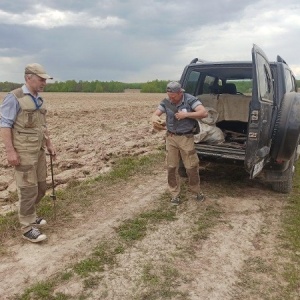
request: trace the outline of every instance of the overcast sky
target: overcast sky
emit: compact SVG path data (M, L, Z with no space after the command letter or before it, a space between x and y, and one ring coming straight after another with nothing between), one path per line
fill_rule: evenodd
M300 79L300 0L275 1L271 0L183 0L146 0L50 0L46 1L26 0L0 0L0 82L7 81L22 83L25 65L34 62L42 64L54 80L48 82L72 80L138 82L145 82L155 80L178 80L185 65L196 57L206 60L251 60L252 45L256 44L263 49L270 61L275 60L279 53L291 67L298 79Z

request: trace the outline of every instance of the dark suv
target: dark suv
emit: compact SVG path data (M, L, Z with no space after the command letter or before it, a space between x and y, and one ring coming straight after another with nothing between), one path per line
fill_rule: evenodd
M197 153L201 159L243 164L246 171L250 174L250 178L254 178L259 175L266 181L271 183L273 190L284 193L289 193L292 188L292 181L294 170L294 165L299 156L300 110L300 96L297 92L296 80L293 73L285 61L279 55L276 62L269 62L263 51L253 44L252 53L252 61L210 62L194 59L184 69L180 81L185 91L199 98L205 107L211 108L218 114L214 126L221 130L224 138L222 141L197 141L195 145Z

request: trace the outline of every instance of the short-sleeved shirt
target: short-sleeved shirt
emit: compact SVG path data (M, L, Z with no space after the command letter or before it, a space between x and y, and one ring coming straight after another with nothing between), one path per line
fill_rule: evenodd
M1 107L1 112L0 127L7 128L12 128L15 121L18 113L20 109L20 107L19 103L14 94L10 93L8 93L4 99L2 104ZM31 96L34 102L39 103L43 100L41 98L39 95L35 97L31 94L26 85L23 85L22 88L24 94L32 95Z
M165 103L163 99L157 108L164 113L166 113L166 122L167 130L174 133L191 133L195 125L195 119L187 118L178 121L175 117L175 111L183 111L190 112L195 111L195 109L198 105L202 105L201 101L195 97L187 93L183 93L183 97L181 102L177 105L170 102L174 109L169 108Z

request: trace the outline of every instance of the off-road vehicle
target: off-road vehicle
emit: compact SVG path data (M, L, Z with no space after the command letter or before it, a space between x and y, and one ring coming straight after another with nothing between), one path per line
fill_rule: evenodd
M292 180L296 161L299 155L300 111L300 96L297 92L297 88L295 76L285 61L278 55L276 62L269 62L263 51L257 46L253 44L252 53L252 61L243 61L213 62L194 59L184 68L180 82L185 91L199 98L205 107L211 108L218 114L214 126L222 130L223 140L196 141L195 146L201 160L210 160L242 164L252 179L259 175L265 181L270 182L273 190L284 193L289 193L292 188Z

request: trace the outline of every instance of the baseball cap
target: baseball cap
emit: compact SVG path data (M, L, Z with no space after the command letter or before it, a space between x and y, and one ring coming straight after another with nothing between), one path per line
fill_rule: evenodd
M25 74L34 74L44 79L53 79L53 77L49 76L46 72L44 68L40 64L36 63L31 63L33 64L28 64L25 69Z
M185 91L185 90L181 88L181 84L179 82L173 81L171 83L170 81L167 85L167 92L176 93L180 92L181 91Z

